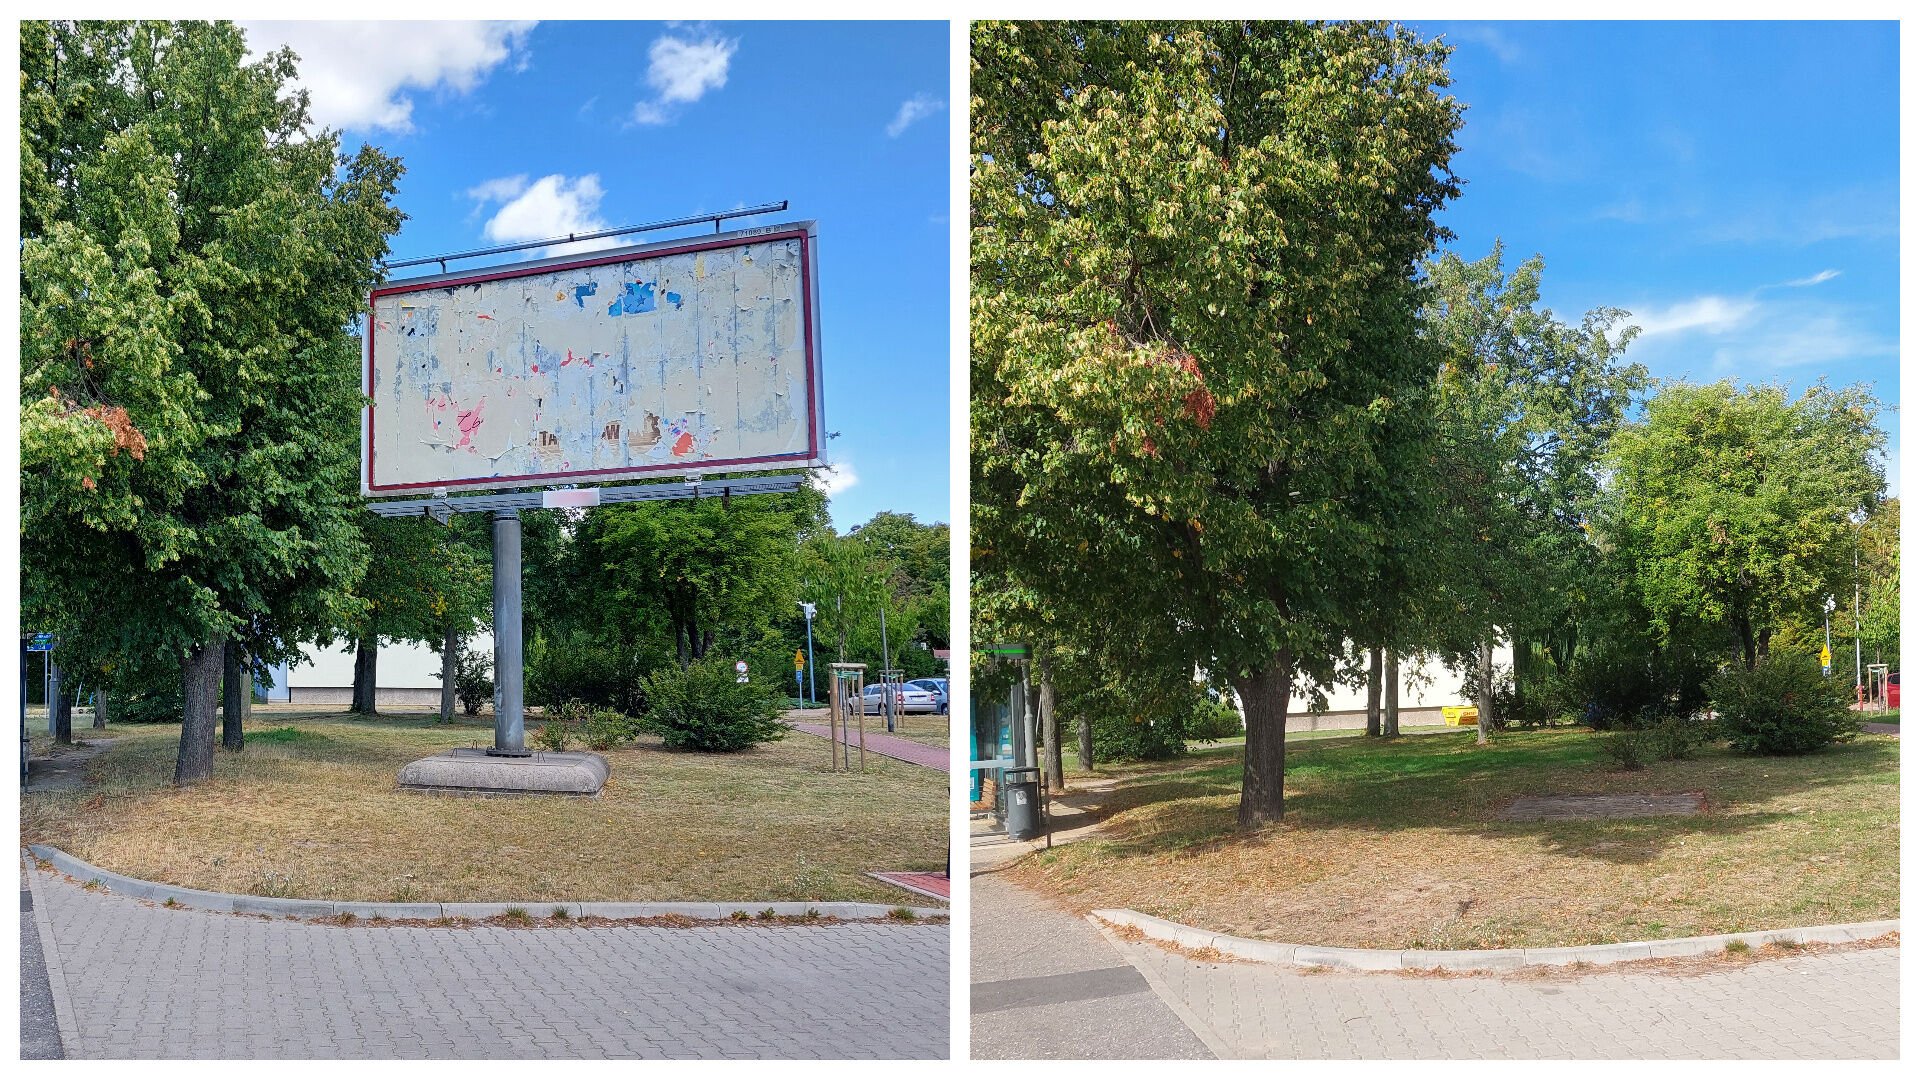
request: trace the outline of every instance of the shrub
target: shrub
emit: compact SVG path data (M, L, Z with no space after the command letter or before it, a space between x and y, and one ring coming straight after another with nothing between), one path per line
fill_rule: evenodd
M1649 749L1649 737L1646 732L1630 729L1595 732L1595 737L1600 743L1603 750L1617 768L1627 771L1636 771L1643 768Z
M491 659L483 654L469 650L463 650L456 660L455 691L463 712L470 717L478 715L482 706L491 703L494 691L494 685L491 676Z
M1671 716L1660 719L1644 732L1650 755L1660 760L1685 760L1691 758L1698 748L1711 740L1712 732L1710 723L1701 715L1687 716Z
M765 681L737 682L730 660L710 656L683 669L668 668L645 678L641 687L649 705L642 724L662 736L668 747L715 752L733 752L782 737L787 729L779 720L779 708L774 693Z
M619 644L576 631L555 639L537 634L527 647L525 681L527 703L551 708L573 699L630 712L639 710L638 684L641 676L658 658L637 655Z
M582 727L584 740L590 749L597 751L607 751L634 737L636 730L633 720L613 709L593 709L588 712Z
M534 742L539 748L551 752L561 752L567 749L571 739L569 725L562 719L552 719L543 724L535 735Z
M1705 705L1705 683L1711 672L1706 662L1689 650L1651 648L1603 650L1577 659L1568 678L1569 696L1581 721L1597 731L1650 728L1664 718L1692 716Z
M1216 741L1241 736L1245 731L1240 713L1232 705L1202 697L1196 704L1192 715L1187 724L1185 734L1187 738L1199 741Z
M1718 730L1736 750L1776 755L1812 753L1834 742L1851 740L1858 732L1858 721L1848 707L1849 695L1840 680L1823 677L1811 657L1776 654L1760 661L1753 671L1736 670L1717 677L1709 684L1709 697L1718 719Z

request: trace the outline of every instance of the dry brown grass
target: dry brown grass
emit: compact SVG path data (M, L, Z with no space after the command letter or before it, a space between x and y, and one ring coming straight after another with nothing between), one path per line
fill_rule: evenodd
M1270 940L1375 948L1489 948L1569 945L1737 932L1895 917L1898 912L1898 740L1873 736L1808 758L1753 758L1710 749L1692 761L1657 763L1638 773L1608 772L1586 733L1560 732L1506 734L1493 748L1474 749L1471 734L1423 736L1385 744L1348 741L1290 746L1287 823L1246 836L1233 828L1239 781L1238 756L1134 773L1119 782L1094 812L1107 819L1100 835L1029 858L1010 873L1080 911L1120 906L1217 931ZM1700 816L1596 821L1502 822L1497 810L1521 794L1706 791L1710 810Z
M938 869L946 858L946 775L882 757L863 774L830 774L814 737L799 735L740 754L712 755L667 751L653 738L607 754L613 773L601 798L446 798L401 791L394 778L404 763L451 746L490 744L491 722L462 720L444 727L421 715L370 720L340 714L290 713L259 719L242 754L217 753L215 779L184 790L170 786L178 727L114 727L115 745L90 763L86 792L22 796L22 839L53 844L96 865L141 878L218 891L360 901L899 901L902 894L863 876L870 869Z

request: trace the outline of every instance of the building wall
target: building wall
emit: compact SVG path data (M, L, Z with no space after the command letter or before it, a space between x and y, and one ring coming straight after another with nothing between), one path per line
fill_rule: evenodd
M381 646L376 668L376 704L437 704L441 681L441 658L433 649L419 643L394 643ZM351 700L355 652L351 644L330 647L308 646L302 661L291 666L282 681L276 671L276 690L269 693L272 700L285 700L278 686L290 687L293 703L348 704ZM489 654L494 645L490 634L476 634L464 647Z

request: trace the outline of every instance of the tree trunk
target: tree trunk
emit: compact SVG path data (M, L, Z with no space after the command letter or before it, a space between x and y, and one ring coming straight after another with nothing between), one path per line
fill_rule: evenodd
M377 636L357 639L354 672L354 683L351 707L352 712L367 715L376 715L377 663L378 651Z
M223 649L222 730L222 744L227 750L238 751L244 749L244 724L248 716L251 693L247 674L250 667L244 649L239 643L229 641Z
M442 650L440 721L447 724L453 721L456 701L457 675L457 660L461 642L453 624L449 623L445 629Z
M1046 752L1044 762L1047 789L1052 795L1065 793L1063 770L1063 749L1061 745L1059 720L1056 709L1056 692L1051 676L1051 665L1046 652L1041 650L1038 659L1040 674L1040 716Z
M1090 716L1083 711L1076 719L1077 737L1077 765L1083 771L1091 771L1094 765L1093 754L1092 726Z
M1516 716L1523 713L1527 690L1529 674L1532 666L1532 643L1515 634L1511 643L1514 712Z
M98 689L95 694L93 728L97 730L106 729L108 721L108 706L109 698L107 689Z
M1477 745L1487 745L1490 741L1490 734L1493 722L1492 639L1488 637L1482 641L1479 648L1479 686L1476 704L1478 715Z
M54 700L50 706L54 741L61 745L72 745L72 711L74 703L74 692L73 685L62 677L56 676L57 680Z
M195 783L212 778L215 732L215 713L218 705L223 649L221 643L208 643L196 647L189 652L183 664L183 674L185 707L174 781L177 786Z
M1366 732L1368 736L1379 736L1383 733L1382 722L1382 667L1383 663L1382 648L1375 646L1368 650L1368 672L1366 710Z
M1756 665L1756 644L1752 626L1750 621L1744 618L1736 619L1735 627L1737 636L1742 649L1742 654L1745 670L1752 671Z
M1267 668L1234 681L1245 711L1246 734L1242 791L1237 820L1240 829L1253 829L1282 821L1284 804L1285 735L1291 687L1292 663L1290 650L1281 649Z
M1400 687L1399 660L1397 652L1386 649L1383 660L1383 687L1384 697L1382 727L1382 735L1397 738L1400 734L1400 710L1399 703Z

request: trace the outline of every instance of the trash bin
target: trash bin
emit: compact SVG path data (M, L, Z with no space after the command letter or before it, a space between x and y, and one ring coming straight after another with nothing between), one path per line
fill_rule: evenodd
M1007 836L1013 840L1028 840L1042 834L1040 798L1040 770L1035 768L1004 769L1003 779L1006 802L1005 821Z

